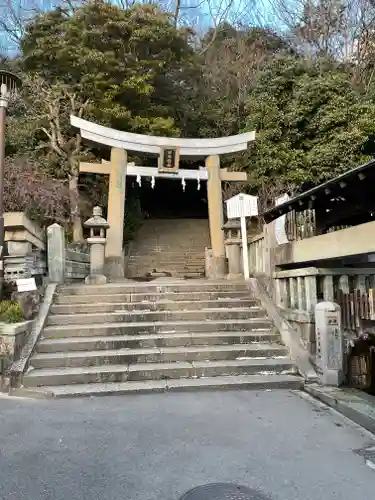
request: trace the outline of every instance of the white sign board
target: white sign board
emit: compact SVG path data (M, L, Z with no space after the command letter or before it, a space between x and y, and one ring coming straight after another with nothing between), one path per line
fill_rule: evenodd
M226 201L227 215L228 219L232 219L236 218L256 216L258 215L258 197L241 193Z
M242 254L244 275L245 279L249 279L249 269L248 246L247 236L246 217L257 216L258 214L258 197L241 193L226 201L227 215L228 219L240 219L241 225Z
M275 236L277 244L281 245L289 242L286 232L286 215L284 214L275 220ZM277 206L287 202L290 198L288 194L285 194L275 199L275 205Z
M36 285L35 278L26 278L24 279L20 279L16 280L17 290L20 292L33 291L37 289Z

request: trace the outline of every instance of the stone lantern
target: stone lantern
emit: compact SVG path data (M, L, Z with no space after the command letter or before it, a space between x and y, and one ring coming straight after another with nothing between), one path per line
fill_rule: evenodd
M240 219L230 219L224 224L223 228L225 236L225 241L226 251L228 262L228 271L227 280L235 280L242 279L243 275L241 267L241 234Z
M102 208L98 206L93 208L93 216L84 223L84 226L90 228L90 235L87 239L87 242L90 248L90 275L85 278L85 284L104 284L108 281L104 274L105 247L106 243L106 231L109 227L108 222L102 216Z

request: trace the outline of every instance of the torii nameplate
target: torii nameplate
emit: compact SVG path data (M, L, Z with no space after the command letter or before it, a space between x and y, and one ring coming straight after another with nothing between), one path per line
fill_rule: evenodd
M160 148L160 153L158 159L158 171L161 173L176 173L179 167L180 151L180 146L174 147L164 147Z

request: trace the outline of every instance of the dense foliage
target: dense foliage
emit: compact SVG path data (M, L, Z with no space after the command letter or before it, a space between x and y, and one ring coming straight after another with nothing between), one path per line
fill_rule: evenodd
M255 129L258 137L247 153L223 159L226 167L249 172L251 181L246 189L261 196L263 205L272 203L274 197L286 190L294 192L333 176L372 157L375 151L375 94L372 46L366 38L366 51L362 50L360 61L343 55L336 50L343 35L344 17L332 16L330 30L326 30L328 14L332 12L319 2L289 29L295 38L261 27L237 28L224 20L218 28L208 29L197 44L196 27L176 22L176 17L156 5L139 3L127 8L101 0L91 0L37 15L25 26L17 59L2 62L21 74L24 81L23 92L10 106L6 140L7 166L7 209L28 210L46 222L52 219L71 221L74 241L82 238L81 217L87 215L94 201L103 201L105 179L78 175L79 160L95 160L108 154L83 142L69 124L70 113L122 130L159 135L218 137ZM322 25L322 36L312 36L307 28L309 21L317 34ZM132 228L138 223L129 212L127 223ZM21 189L17 194L11 188L17 177ZM134 211L139 212L139 205L133 199Z

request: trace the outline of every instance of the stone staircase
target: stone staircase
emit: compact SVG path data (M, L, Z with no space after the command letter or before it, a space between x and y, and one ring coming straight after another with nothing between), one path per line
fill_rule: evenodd
M131 278L151 276L162 276L198 278L204 275L205 269L205 247L209 247L209 228L207 219L146 219L141 227L133 244L127 268L127 277Z
M24 375L22 392L35 395L60 397L207 389L252 388L300 388L302 381L295 373L295 365L281 339L260 305L247 289L244 283L214 282L203 280L174 280L159 279L148 283L123 282L97 286L80 285L61 287L56 295L47 323L30 362L29 371Z

